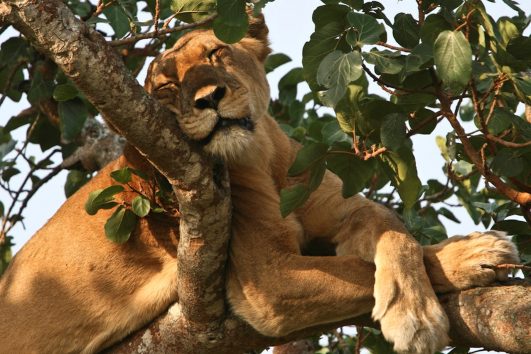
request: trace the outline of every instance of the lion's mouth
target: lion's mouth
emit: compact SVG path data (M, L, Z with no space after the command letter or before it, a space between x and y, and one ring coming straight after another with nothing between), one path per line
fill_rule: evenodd
M234 126L237 126L245 130L252 132L255 128L255 124L250 117L245 117L237 119L231 118L226 118L219 116L216 124L208 136L198 142L203 145L207 145L212 139L217 132L227 129Z

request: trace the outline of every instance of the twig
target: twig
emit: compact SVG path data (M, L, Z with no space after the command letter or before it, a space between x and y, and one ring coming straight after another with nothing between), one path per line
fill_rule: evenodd
M476 9L474 7L473 9L469 11L465 17L464 22L459 25L454 31L460 31L461 29L469 24L470 16L474 13ZM468 30L467 32L467 39L468 37Z
M382 46L391 49L399 51L407 52L411 52L411 49L406 48L397 46L391 45L387 43L382 41L378 41L376 44L380 46Z
M424 0L417 0L418 16L418 23L420 27L422 27L424 23L425 19L425 15L422 9L423 1Z
M356 344L354 351L355 354L360 354L363 343L363 342L366 338L367 335L364 336L363 329L364 331L364 326L356 326L357 335L357 339Z
M123 45L132 44L144 39L157 38L163 37L167 34L193 28L202 26L209 23L214 20L217 15L218 14L214 14L201 21L172 28L168 29L160 29L155 37L155 31L141 34L130 37L125 39L109 41L109 45L114 46L114 47Z
M30 170L26 176L18 190L16 192L8 210L4 216L0 232L0 244L1 244L6 235L11 229L15 223L11 223L9 227L6 228L7 223L10 218L12 218L11 214L13 211L20 195L20 194L24 192L24 188L26 184L30 179L34 172L38 169L38 165L34 165ZM29 193L24 200L21 208L26 206L29 199L36 191L36 189L33 193ZM50 158L56 153L60 151L59 149L54 149L43 159L46 160ZM35 186L43 185L39 182L32 188L32 192L35 188ZM18 213L12 216L20 215L20 208Z
M43 185L49 181L64 169L61 164L51 170L51 172L42 179L37 182L32 188L28 193L24 199L18 211L14 216L21 216L24 210L27 206L30 200L33 196ZM6 234L10 231L14 224L11 224L9 228L5 232Z
M162 29L166 29L169 25L172 20L179 14L177 13L175 13L173 14L166 19L163 24Z
M487 182L490 182L502 194L506 196L511 200L521 205L526 205L531 204L531 194L529 193L516 190L507 184L498 176L494 174L488 169L483 167L483 163L480 156L471 143L466 134L466 133L451 109L451 102L448 97L441 88L441 84L437 82L435 73L432 70L432 74L436 83L436 93L441 105L441 109L442 113L446 118L463 144L465 152L471 160L472 162L485 178Z
M500 138L494 135L490 134L484 134L485 138L496 143L509 148L522 148L524 147L531 146L531 141L528 141L524 143L516 143L507 141Z
M493 265L483 264L482 263L481 268L494 269L508 269L517 270L515 269L524 270L531 270L531 266L528 266L520 264L505 264Z
M365 72L375 81L380 84L385 91L392 94L396 95L398 94L396 92L392 91L388 91L387 87L390 87L396 90L398 90L409 93L416 93L421 92L417 90L413 90L400 87L385 82L379 78L374 74L371 71L364 63L362 63L362 67ZM425 94L427 92L421 91ZM398 93L399 96L401 94L399 93ZM382 86L386 86L385 88Z
M154 23L154 29L153 38L157 38L158 36L158 25L160 13L160 1L158 0L156 0L155 4L155 8Z
M92 17L96 17L102 13L104 9L114 4L115 0L112 0L107 3L104 3L103 0L99 0L96 9L92 15L90 16Z

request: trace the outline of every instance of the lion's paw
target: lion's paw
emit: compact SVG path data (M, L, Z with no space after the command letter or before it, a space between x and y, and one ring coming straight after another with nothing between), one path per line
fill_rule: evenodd
M449 325L447 317L427 280L418 279L417 283L412 282L413 278L409 279L405 283L410 285L399 285L399 281L386 276L387 281L377 276L374 293L375 301L375 306L372 313L372 317L380 322L382 333L387 340L393 343L395 351L399 353L418 354L431 354L441 349L448 344L448 335Z
M427 248L425 252L426 267L434 288L438 292L461 290L481 286L486 286L494 282L507 280L510 269L496 269L495 266L503 264L515 264L519 262L517 250L515 246L503 232L489 231L484 233L476 232L466 236L454 236L437 245L432 249Z

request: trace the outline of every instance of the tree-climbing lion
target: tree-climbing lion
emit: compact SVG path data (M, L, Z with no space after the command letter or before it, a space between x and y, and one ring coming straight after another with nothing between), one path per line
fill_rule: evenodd
M268 30L261 16L251 20L249 32L240 42L231 45L220 42L210 30L196 30L181 37L173 48L161 54L151 63L145 89L173 112L183 133L215 158L223 160L229 169L233 204L232 238L226 285L226 292L232 311L264 335L281 336L307 327L334 322L370 312L380 324L384 335L399 353L433 353L447 344L448 321L434 293L487 285L507 275L481 266L518 262L516 248L505 236L495 232L477 233L452 238L433 246L421 247L389 209L359 196L343 200L340 179L326 171L323 182L304 205L286 218L280 215L279 194L281 189L305 180L308 176L286 177L300 146L288 138L268 114L269 92L263 65L270 51L267 38ZM101 209L96 216L89 216L83 209L89 192L113 184L109 172L127 166L156 174L146 160L130 146L121 157L107 166L65 203L54 216L18 253L0 280L0 353L94 353L108 347L149 322L177 301L176 248L179 241L177 217L163 214L151 215L141 220L128 242L119 245L106 239L103 226L113 211ZM335 256L306 256L301 250L314 239L324 240L335 247ZM152 188L138 177L134 182L138 190ZM124 193L119 197L126 201L130 196Z

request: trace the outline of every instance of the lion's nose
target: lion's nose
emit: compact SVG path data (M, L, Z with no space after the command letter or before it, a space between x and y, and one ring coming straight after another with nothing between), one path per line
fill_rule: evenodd
M194 98L195 102L194 107L200 109L207 109L205 108L217 109L219 103L226 93L226 88L217 86L207 86L202 88L197 91Z

